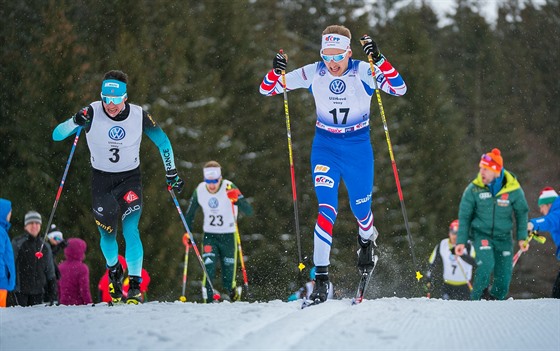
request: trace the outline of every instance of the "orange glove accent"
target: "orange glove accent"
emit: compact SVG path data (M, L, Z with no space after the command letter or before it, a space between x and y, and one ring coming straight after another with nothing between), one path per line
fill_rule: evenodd
M242 195L239 189L235 188L230 188L232 189L227 190L227 195L230 200L232 203L236 203L237 202L240 195Z

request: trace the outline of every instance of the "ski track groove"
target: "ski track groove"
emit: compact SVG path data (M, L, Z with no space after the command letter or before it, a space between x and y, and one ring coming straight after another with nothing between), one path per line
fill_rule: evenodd
M287 303L294 306L292 312L278 317L273 320L268 320L266 324L260 326L242 335L239 340L224 349L233 350L261 350L263 343L270 346L269 350L301 350L304 341L315 335L320 335L322 325L341 312L351 307L350 299L346 299L345 303L339 303L333 304L328 301L318 305L301 308L302 299ZM278 340L275 331L282 330L283 335L286 333L290 335L290 339ZM307 321L302 324L302 320Z

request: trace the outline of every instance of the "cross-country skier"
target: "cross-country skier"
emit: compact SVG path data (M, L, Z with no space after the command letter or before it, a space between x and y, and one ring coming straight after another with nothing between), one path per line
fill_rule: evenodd
M530 231L534 230L539 231L548 231L557 247L556 254L557 259L560 260L560 197L552 187L545 187L541 192L538 199L538 204L540 212L543 216L541 217L531 219L528 224L528 230ZM553 298L560 298L560 271L559 271L553 286L552 295Z
M71 118L57 126L53 132L53 139L58 142L77 132L78 128L85 128L87 141L91 156L92 174L92 209L96 224L101 235L100 244L109 271L111 296L114 303L122 302L122 290L123 270L118 260L118 244L116 239L118 220L122 218L122 228L126 246L125 256L128 265L130 280L130 287L126 303L138 304L142 301L140 288L143 259L143 248L138 227L142 209L142 190L139 153L142 133L146 134L158 148L163 160L168 185L180 192L185 183L179 177L176 170L173 151L168 137L156 123L150 114L137 105L128 103L127 87L128 77L123 71L113 70L105 73L101 86L101 101L96 101L83 108Z
M203 170L204 181L198 184L191 197L189 207L185 216L189 227L192 228L192 223L198 209L202 208L204 217L203 226L204 237L203 242L203 255L205 267L210 279L214 278L217 263L220 261L223 287L232 301L239 300L240 296L236 288L237 244L235 233L238 209L249 216L253 213L252 207L237 187L229 180L222 177L220 164L215 161L209 161L204 165ZM215 295L207 281L203 291L203 300L207 301L207 296Z
M323 31L320 55L322 60L299 68L286 74L286 91L302 88L309 90L315 99L316 111L316 130L311 153L311 162L314 186L318 202L318 216L314 231L314 250L313 261L316 268L316 283L310 299L320 302L327 300L329 283L328 272L329 260L333 234L332 229L338 213L338 189L342 178L349 194L351 208L358 224L358 266L362 269L374 266L374 248L378 234L375 227L371 207L372 192L374 181L374 160L370 134L369 119L371 98L376 88L369 63L352 59L351 34L349 29L340 25L330 25ZM406 85L400 75L387 59L379 51L377 45L368 35L361 37L364 52L372 57L375 64L375 75L378 88L391 95L400 96L406 92ZM269 96L283 93L284 88L280 78L287 65L287 58L279 52L273 59L273 69L267 73L260 86L261 94Z
M454 250L457 240L457 235L459 224L457 219L451 222L448 232L448 238L443 239L435 247L429 259L429 268L426 275L428 280L427 287L430 293L435 283L441 281L442 299L447 300L470 300L470 295L469 285L472 277L473 267L476 264L474 260L475 255L475 251L469 242L466 245L467 254L461 257L454 254ZM436 270L442 270L442 279L433 275Z

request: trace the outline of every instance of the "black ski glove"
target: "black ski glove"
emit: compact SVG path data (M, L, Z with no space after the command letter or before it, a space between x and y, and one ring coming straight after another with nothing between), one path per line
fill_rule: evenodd
M361 37L360 40L363 50L367 56L371 55L372 58L375 63L379 62L382 58L383 57L379 51L378 47L375 41L370 37L367 34Z
M282 71L285 71L287 66L287 60L286 56L283 55L285 54L277 53L273 60L273 68L276 74L280 75Z
M89 113L89 109L88 107L84 107L77 113L73 116L73 120L77 125L82 126L90 122L92 117Z
M169 187L170 187L177 190L177 192L181 192L184 186L184 181L178 176L177 171L176 169L171 169L166 172L166 181Z

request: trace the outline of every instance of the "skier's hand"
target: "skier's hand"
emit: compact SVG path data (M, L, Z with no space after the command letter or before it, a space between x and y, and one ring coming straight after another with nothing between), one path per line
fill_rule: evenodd
M459 256L462 256L464 252L465 248L465 245L463 244L457 244L455 247L455 254Z
M282 53L277 53L273 60L273 68L276 74L280 75L282 72L286 70L287 64L287 57Z
M84 107L77 113L72 117L74 122L75 123L80 126L84 126L85 124L90 122L92 117L89 113L89 109L88 107Z
M171 169L166 172L166 181L168 186L172 188L177 190L177 192L181 192L184 186L184 181L178 176L177 171L176 169Z
M529 248L530 245L529 244L527 240L519 240L518 243L519 247L522 252L526 252Z
M228 197L233 204L234 204L238 201L239 197L240 196L242 195L239 189L235 188L231 188L226 191Z
M367 56L371 55L372 58L375 63L378 63L383 57L379 51L378 47L376 43L371 37L366 34L360 38L360 41L362 45L363 50Z

